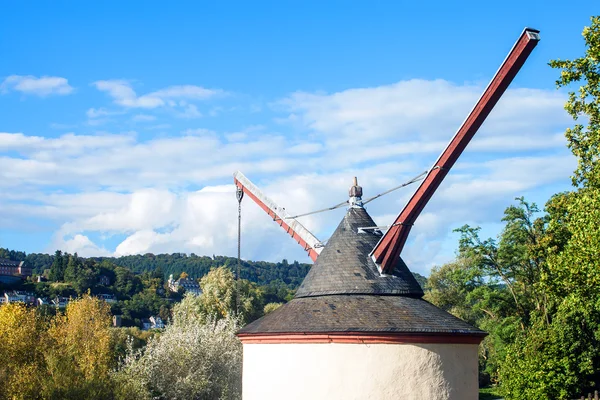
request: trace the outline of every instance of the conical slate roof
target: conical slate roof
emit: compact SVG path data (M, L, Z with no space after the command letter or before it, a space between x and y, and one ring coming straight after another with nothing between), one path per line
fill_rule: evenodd
M399 257L392 276L381 276L369 254L382 236L380 231L371 229L359 232L359 228L375 227L375 223L364 208L360 207L350 208L322 251L296 293L296 298L340 294L402 295L419 298L423 296L423 291L403 261Z
M312 267L299 288L294 299L272 312L248 325L239 331L240 336L264 335L330 333L363 333L384 334L485 336L485 333L422 299L423 291L404 262L399 257L392 275L381 275L369 254L381 237L381 232L371 229L361 230L376 225L365 209L358 205L350 208Z

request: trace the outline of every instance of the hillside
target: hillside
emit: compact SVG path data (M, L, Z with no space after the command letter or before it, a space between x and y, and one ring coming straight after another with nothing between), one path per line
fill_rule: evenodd
M196 279L204 276L213 268L221 266L227 266L235 270L237 263L237 258L222 256L198 256L193 253L189 255L183 253L163 254L156 255L149 253L142 255L134 255L118 257L97 257L93 259L99 262L106 260L118 266L125 267L136 273L152 272L160 268L165 278L172 274L176 278L184 271L192 278ZM280 281L293 288L299 286L311 267L311 264L295 262L290 263L285 259L280 262L275 263L263 261L256 261L242 260L240 274L242 278L261 285L267 285L273 282ZM0 248L0 258L6 258L17 261L25 261L33 270L34 274L42 274L46 269L50 269L54 259L54 255L39 253L26 254L25 252ZM423 288L427 278L417 273L412 273Z

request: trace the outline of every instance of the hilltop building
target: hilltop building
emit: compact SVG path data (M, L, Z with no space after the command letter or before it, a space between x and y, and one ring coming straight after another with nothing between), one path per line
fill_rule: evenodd
M171 274L168 281L168 285L169 289L173 292L178 292L179 288L183 288L186 293L188 292L197 295L203 294L198 281L188 278L179 278L178 280L174 280L172 274Z
M109 277L105 275L101 275L98 280L98 281L100 285L109 286L111 282Z
M15 283L32 275L32 269L25 265L24 261L14 261L6 259L0 259L0 282L5 283Z

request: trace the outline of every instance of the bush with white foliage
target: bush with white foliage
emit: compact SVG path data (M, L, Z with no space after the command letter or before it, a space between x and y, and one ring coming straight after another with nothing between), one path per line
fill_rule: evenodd
M184 400L207 399L241 399L242 363L242 345L234 334L239 328L238 321L230 316L217 320L198 313L196 303L198 299L187 295L183 301L174 308L172 324L167 327L162 334L150 340L145 349L138 351L130 351L116 377L120 387L120 397L130 400L139 399L179 399Z

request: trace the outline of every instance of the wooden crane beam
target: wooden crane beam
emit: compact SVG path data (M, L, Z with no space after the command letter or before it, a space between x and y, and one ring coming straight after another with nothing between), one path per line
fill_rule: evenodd
M392 225L373 250L371 256L383 274L391 273L406 241L411 228L417 218L456 161L485 120L540 40L538 30L526 28L513 47L475 106L417 190Z
M265 195L247 178L240 172L238 171L234 173L234 179L235 185L239 188L264 210L279 225L299 244L302 246L312 260L315 261L320 253L323 246L320 241L297 220L290 217L288 213Z

